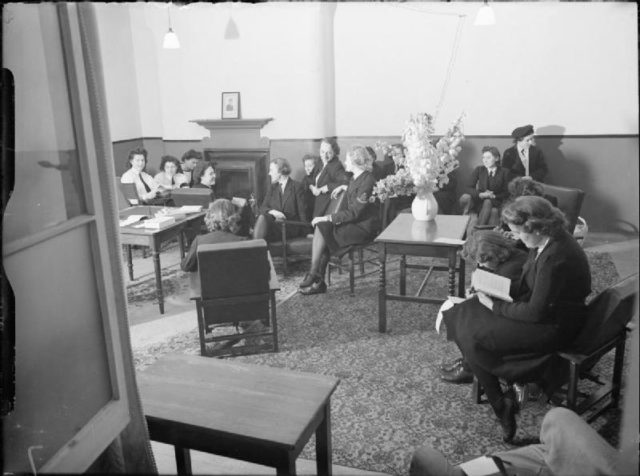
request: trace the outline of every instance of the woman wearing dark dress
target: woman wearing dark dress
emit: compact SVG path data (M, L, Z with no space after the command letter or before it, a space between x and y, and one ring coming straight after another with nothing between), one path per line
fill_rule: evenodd
M309 220L313 215L313 211L315 202L315 198L311 190L311 185L315 185L317 175L319 174L321 167L321 161L319 156L307 154L302 157L305 174L301 182L304 187L306 216Z
M290 178L291 169L288 161L284 157L270 160L269 173L272 182L260 207L260 214L256 221L253 234L253 239L265 239L268 243L282 240L282 228L279 222L286 220L307 222L303 185ZM304 233L308 227L288 225L286 232L287 238L296 237Z
M464 215L474 212L478 213L477 225L484 225L489 224L492 208L500 209L508 195L509 171L499 165L500 154L497 148L492 146L484 146L482 150L482 159L483 165L474 169L468 181L465 193L460 197L459 202Z
M342 255L351 245L369 242L374 237L379 228L378 211L374 203L368 202L376 180L371 173L372 163L372 158L363 146L354 146L346 156L346 170L354 175L348 185L340 185L331 192L334 197L346 190L346 208L333 214L315 217L311 223L315 227L312 245L312 258L310 271L300 285L300 292L305 295L322 293L326 292L327 287L324 278L327 264L331 255Z
M532 368L528 362L509 361L509 357L525 354L545 356L563 348L573 341L584 323L586 312L585 300L591 289L591 276L588 261L582 248L566 230L564 214L542 197L524 196L516 199L503 209L502 218L530 251L516 290L512 293L513 303L494 299L479 291L476 296L443 312L448 339L455 341L469 367L483 388L500 423L505 441L512 441L516 431L515 416L519 410L515 394L511 387L505 394L501 388L500 377L511 383L542 376L542 368Z
M216 174L213 165L207 161L203 160L198 162L192 172L192 179L193 183L192 188L201 188L210 190L211 194L211 201L214 201L214 194L213 190L216 180Z
M323 216L325 213L331 201L331 195L334 189L349 182L349 179L342 164L339 159L339 149L337 144L334 139L329 138L325 138L321 141L320 148L320 155L322 162L322 167L316 178L315 183L310 185L310 189L315 199L313 217Z
M541 150L535 146L534 129L532 125L527 125L516 128L512 132L512 136L514 140L514 145L504 151L502 162L502 166L510 172L511 178L519 176L525 176L530 177L539 182L543 182L548 172L548 168L543 154Z
M240 222L241 218L235 205L226 199L219 199L211 203L204 218L205 224L210 233L197 236L193 241L188 252L181 262L181 270L188 272L194 272L198 270L197 257L198 245L219 243L244 240L247 238L237 235L240 228Z

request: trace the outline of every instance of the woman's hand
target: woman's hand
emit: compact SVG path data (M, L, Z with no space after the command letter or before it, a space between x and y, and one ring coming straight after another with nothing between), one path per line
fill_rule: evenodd
M347 189L347 185L340 185L333 190L331 194L331 198L334 199L338 196L338 194Z
M318 223L325 222L329 222L330 220L330 216L319 216L321 217L316 217L311 221L312 226L316 226Z
M480 303L486 307L490 310L493 310L493 300L489 296L482 292L478 291L476 294Z
M270 210L269 209L268 213L273 216L276 220L281 221L285 219L287 219L286 218L285 214L277 210L272 210L274 209Z
M313 195L317 197L320 193L321 193L319 188L316 186L312 184L311 183L310 187L309 187Z

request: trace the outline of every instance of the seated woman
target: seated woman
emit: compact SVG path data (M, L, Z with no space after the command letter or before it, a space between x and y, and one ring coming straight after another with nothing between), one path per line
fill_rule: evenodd
M304 194L303 186L289 177L291 169L288 161L284 157L270 160L269 173L272 182L261 205L258 218L255 223L253 235L255 239L261 238L269 242L282 240L282 229L279 223L283 220L290 220L307 222ZM291 225L286 228L287 238L300 236L305 233L307 227Z
M187 180L188 186L192 188L193 184L192 173L197 164L203 161L203 154L200 152L193 149L190 149L182 155L181 160L182 164L181 166L182 172Z
M585 299L591 290L591 275L586 255L580 246L566 230L564 214L542 197L522 196L509 204L502 210L502 218L530 251L516 290L512 294L513 302L495 300L480 291L475 296L443 312L443 320L447 329L447 338L456 342L466 362L484 390L502 428L504 441L512 441L516 431L515 416L519 410L513 388L503 393L499 377L511 384L526 379L530 381L542 375L544 369L530 365L532 361L509 360L509 357L525 354L545 356L565 347L574 340L584 323L586 311Z
M527 253L516 248L514 241L509 239L499 232L491 230L477 230L466 241L461 252L462 258L469 262L475 263L477 268L511 279L511 294L517 289L523 266L527 258ZM472 383L473 375L463 358L459 357L452 362L444 364L441 368L441 376L442 380L453 383ZM469 299L475 292L471 287L466 295Z
M214 196L213 189L216 179L215 169L211 163L203 160L196 164L195 168L193 169L192 176L193 184L192 188L201 188L210 190L211 194L211 199L213 202Z
M316 178L320 171L321 167L321 162L320 157L309 154L305 154L302 159L305 172L305 175L301 182L303 186L305 197L305 202L306 216L310 219L313 215L313 211L315 202L315 198L311 190L311 185L315 185Z
M325 138L321 141L320 148L320 155L322 162L322 167L316 178L315 183L310 185L310 189L315 199L313 217L323 216L325 213L331 201L331 194L335 188L348 183L349 179L339 158L339 147L333 138Z
M491 216L491 212L493 208L499 209L504 201L508 196L509 171L499 166L500 153L497 148L490 146L486 146L482 148L482 159L483 165L475 168L472 173L468 181L466 191L459 199L460 206L464 215L474 212L478 213L477 225L485 225L489 224Z
M138 197L143 204L154 205L164 205L165 199L159 197L160 193L160 189L159 184L155 181L153 177L145 172L148 152L143 148L137 148L130 151L128 155L127 162L129 168L121 177L121 183L126 184L131 183L135 184Z
M346 170L354 175L348 185L336 187L332 193L333 198L346 189L346 208L334 214L316 217L311 222L315 227L312 245L312 258L310 271L300 285L300 292L305 295L322 293L326 292L327 287L324 278L330 255L341 255L352 245L365 243L373 239L379 227L377 206L369 201L376 180L371 173L372 159L363 146L354 146L348 153L346 159Z
M197 259L197 250L199 245L219 243L244 240L247 238L237 235L240 225L241 218L235 205L226 199L216 199L209 207L205 216L204 220L209 233L197 236L192 242L188 253L186 254L181 263L181 270L188 272L194 272L198 270Z
M182 187L188 187L188 180L181 170L180 164L177 158L169 155L166 155L161 158L160 167L160 172L155 175L154 179L159 185L162 190L173 190Z

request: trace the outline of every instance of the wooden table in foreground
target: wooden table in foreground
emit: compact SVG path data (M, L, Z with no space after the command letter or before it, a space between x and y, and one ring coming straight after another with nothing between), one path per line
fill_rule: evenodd
M296 458L315 431L318 475L330 475L332 470L330 398L340 381L336 378L191 355L171 355L160 359L139 374L137 379L151 440L174 445L178 474L191 474L190 449L275 467L278 474L296 474Z
M185 229L190 228L197 232L203 221L206 212L190 214L176 220L176 222L160 229L136 228L132 226L120 227L120 239L122 244L126 246L129 278L133 281L133 269L131 249L131 245L145 246L150 248L154 264L156 284L156 294L159 305L160 313L164 315L164 300L162 288L160 258L160 251L162 243L173 239L177 237L179 241L181 259L185 256L183 233ZM120 211L119 218L123 219L131 215L144 215L151 217L164 207L158 206L133 206Z
M444 267L437 266L429 268L439 270L449 270L449 295L456 295L456 271L458 275L458 296L464 296L465 268L464 260L458 256L458 252L462 247L464 234L468 224L469 216L455 215L438 215L434 221L416 221L410 213L401 213L394 220L375 240L379 246L380 273L379 278L379 332L387 332L386 301L391 300L432 303L442 303L442 299L429 298L420 296L431 270L427 274L423 283L415 296L406 296L406 268L417 268L426 269L421 265L407 265L405 259L405 255L442 258L448 259L448 266ZM401 255L400 268L400 285L399 294L392 294L386 292L386 254L396 254Z

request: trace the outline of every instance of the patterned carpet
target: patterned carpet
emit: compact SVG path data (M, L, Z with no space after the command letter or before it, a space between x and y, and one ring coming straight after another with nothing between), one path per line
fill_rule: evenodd
M238 357L239 361L336 376L342 380L332 399L332 435L334 464L393 474L406 474L414 447L427 444L449 455L452 462L457 462L469 455L509 448L501 439L499 427L488 405L475 405L470 396L471 386L446 384L437 377L440 363L456 356L457 350L433 329L437 305L392 302L388 304L389 333L381 336L377 331L377 274L356 281L356 297L350 297L346 286L334 284L326 295L308 296L295 295L279 305L278 320L281 349L280 353ZM176 337L167 343L133 353L139 369L166 352L198 353L197 332ZM550 405L532 401L518 416L518 437L522 442L536 437L540 422ZM595 293L619 279L608 254L589 253ZM595 424L609 440L615 445L619 420L617 412L609 412ZM434 273L427 292L443 296L447 287L444 273ZM408 292L417 287L422 277L415 271L408 274ZM595 370L609 373L612 359L604 358ZM392 266L388 286L397 286L397 266ZM314 458L313 440L304 450L302 457Z

